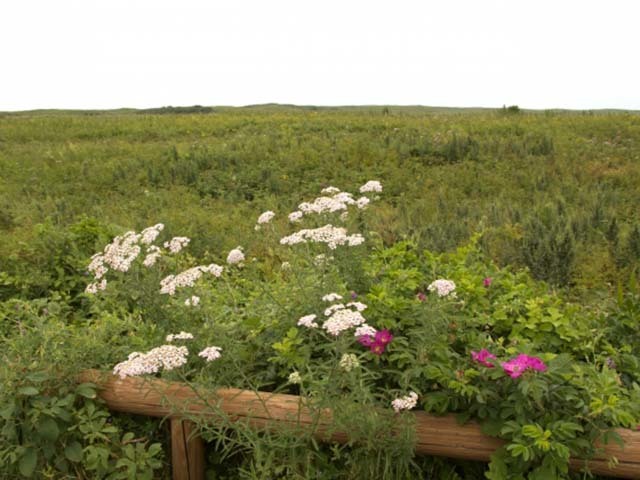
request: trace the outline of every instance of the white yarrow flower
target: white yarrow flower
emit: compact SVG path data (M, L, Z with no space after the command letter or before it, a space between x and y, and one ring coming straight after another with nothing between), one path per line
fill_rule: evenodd
M221 348L216 346L210 346L199 352L198 356L202 357L208 362L213 361L221 357Z
M451 295L452 297L456 296L455 290L456 286L454 282L450 280L442 279L438 279L433 282L427 287L430 292L436 292L439 297L445 297Z
M298 320L297 325L300 326L304 326L308 328L318 328L318 324L314 321L317 317L315 314L311 314L302 317Z
M358 358L355 354L348 354L344 353L339 363L340 367L347 372L349 372L356 368L360 365Z
M382 186L380 182L379 181L371 180L373 181L369 181L362 186L361 186L359 190L361 193L372 192L382 192Z
M337 300L342 300L343 298L342 296L336 293L330 293L328 294L323 296L322 299L323 301L328 302L333 302Z
M200 297L195 295L194 295L189 298L186 299L184 303L185 303L186 306L198 306L200 302Z
M181 331L180 333L167 335L166 340L166 342L170 343L174 341L175 340L190 340L194 338L192 334L187 332Z
M392 406L396 413L398 413L403 410L409 410L413 409L417 405L418 395L412 391L408 396L397 398L391 402Z
M302 379L299 373L300 372L295 371L291 373L288 378L288 382L292 384L300 384L302 381Z
M245 257L240 246L239 246L234 249L230 251L227 257L227 263L231 265L240 264L245 260Z
M264 224L268 223L274 218L275 214L273 211L266 211L260 215L257 221L258 224Z

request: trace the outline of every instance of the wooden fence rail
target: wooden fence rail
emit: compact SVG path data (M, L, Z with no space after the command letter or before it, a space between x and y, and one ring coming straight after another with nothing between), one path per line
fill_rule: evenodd
M194 415L210 416L214 422L216 414L211 408L213 404L233 420L243 420L255 427L261 427L281 425L298 428L313 427L318 438L345 443L348 439L346 433L332 431L331 426L331 411L324 412L319 422L317 416L304 406L300 396L233 389L219 389L214 392L197 392L191 387L182 383L134 377L125 379L93 370L87 370L81 374L79 380L83 382L92 382L100 387L99 395L113 411L157 417L169 417L171 422L172 444L172 465L174 480L204 480L204 444L193 432L193 425L183 417ZM460 426L453 415L438 417L416 411L416 452L424 454L471 460L489 461L491 454L504 443L500 440L483 434L478 424L471 422ZM616 444L600 445L602 452L588 461L571 459L571 469L582 470L586 464L593 473L621 478L640 479L640 433L619 428L617 432L625 442L623 448ZM609 460L614 455L619 463L611 469Z

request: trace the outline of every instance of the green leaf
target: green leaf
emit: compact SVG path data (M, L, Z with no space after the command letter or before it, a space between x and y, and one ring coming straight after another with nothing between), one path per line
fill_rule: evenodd
M32 447L28 447L20 459L18 467L20 474L26 477L31 477L35 470L37 464L38 458L38 454L36 449Z
M64 451L66 458L73 462L81 462L83 455L82 447L80 443L75 441L66 446Z
M86 398L92 399L96 398L97 395L95 387L95 384L89 383L84 383L77 386L76 393Z
M60 431L56 421L50 418L46 418L39 422L37 426L37 430L40 436L44 439L50 442L54 442L58 438Z
M28 387L22 387L18 390L18 394L20 395L27 396L33 396L38 394L39 393L37 389L35 387L31 386L26 386Z

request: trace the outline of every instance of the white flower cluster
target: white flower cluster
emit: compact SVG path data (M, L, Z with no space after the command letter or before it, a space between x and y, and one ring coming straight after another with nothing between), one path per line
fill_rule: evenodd
M321 191L321 193L325 194L329 194L341 192L339 191L341 190L333 186L328 186L330 187L323 188Z
M151 227L144 229L141 233L141 238L140 243L147 245L151 245L156 239L164 228L164 224L159 223Z
M186 299L184 303L185 303L186 306L198 306L200 302L200 297L195 295L190 296L192 297Z
M292 384L300 384L302 381L302 379L299 373L300 372L295 371L291 373L288 378L288 382Z
M402 410L410 410L415 408L418 399L418 395L413 391L408 394L410 395L400 398L398 398L392 401L391 404L396 413L400 412Z
M342 300L343 298L342 296L336 293L330 293L328 294L323 296L322 299L323 301L328 302L332 302L338 300Z
M168 249L172 254L178 253L190 243L190 239L187 237L173 237L171 240L164 243L164 247Z
M367 305L363 303L359 302L350 302L345 305L348 307L352 307L356 309L356 310L360 312L364 311L367 307Z
M347 372L349 372L356 368L360 365L358 358L355 354L348 354L344 353L339 363L340 367Z
M360 312L343 307L332 312L327 320L323 323L322 328L327 331L330 335L337 336L344 331L350 329L348 328L356 327L367 322Z
M359 209L363 209L367 207L369 205L370 201L371 200L367 197L363 197L365 196L361 197L356 201L356 205Z
M159 247L154 245L152 245L147 248L147 254L143 262L144 267L149 267L153 266L161 255L161 251Z
M177 288L188 287L194 286L195 282L201 277L203 273L210 273L216 277L220 277L224 268L215 264L211 264L207 266L197 266L175 275L170 275L164 278L160 283L161 287L160 292L162 294L174 295Z
M360 187L359 191L362 193L371 192L382 192L382 186L380 182L379 181L371 180L373 181L369 181Z
M233 265L242 263L245 259L245 257L242 251L242 247L239 246L234 249L231 250L228 255L226 260L228 264Z
M312 315L307 315L300 318L297 323L298 326L303 326L309 328L318 328L318 325L314 320L318 317L314 314L310 314Z
M187 332L181 331L180 333L176 334L171 334L166 337L166 342L170 343L174 341L175 340L190 340L194 338L192 334Z
M340 303L339 303L331 305L324 310L324 315L327 316L331 316L335 311L340 310L346 308L344 304Z
M215 360L221 357L221 348L216 346L210 346L201 351L198 355L203 358L208 362L214 361Z
M313 262L315 266L320 267L324 266L331 262L334 258L335 257L331 256L328 257L324 254L319 254L314 257L314 258Z
M375 337L377 330L373 327L365 323L362 323L355 331L354 335L357 339L358 338L362 336L366 336Z
M171 370L187 363L188 349L183 346L179 347L172 345L163 345L163 346L155 348L148 352L144 353L135 352L129 355L127 360L116 365L113 370L114 375L118 375L122 378L140 375L157 373L162 368L165 370Z
M439 297L445 297L451 294L452 298L456 296L455 290L456 286L454 282L450 280L442 279L438 279L434 281L427 287L430 292L436 292Z
M259 224L264 224L268 223L274 218L275 214L273 211L267 211L263 213L262 213L257 220L258 225Z
M290 222L295 223L300 222L304 214L300 211L294 211L288 215L288 218Z
M106 289L107 284L107 280L104 278L99 282L95 282L91 283L86 287L85 291L86 293L95 294L99 291L102 291Z
M115 237L112 242L105 247L103 252L94 254L91 258L91 261L87 268L89 272L93 274L94 278L94 283L89 284L84 291L87 293L96 293L100 290L105 290L107 282L105 278L103 278L110 269L121 272L125 272L129 270L133 261L137 258L141 251L140 242L145 243L149 241L153 241L164 227L163 223L144 229L142 234L138 234L134 231L128 231L124 235Z
M329 224L322 227L314 229L303 229L291 235L284 237L280 240L280 244L285 245L293 245L301 243L313 242L318 243L326 243L330 249L335 249L340 245L356 246L364 243L364 237L360 234L347 235L346 228L336 227Z

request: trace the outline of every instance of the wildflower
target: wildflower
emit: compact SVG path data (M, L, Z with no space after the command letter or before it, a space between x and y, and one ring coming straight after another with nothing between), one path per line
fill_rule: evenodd
M237 264L241 264L245 259L245 257L240 246L239 246L234 249L230 251L227 257L227 263L231 265Z
M160 248L154 245L147 248L147 254L143 262L144 267L149 267L153 266L161 255Z
M203 273L209 273L219 278L224 268L215 264L211 264L207 266L197 266L175 275L170 275L161 280L160 284L161 286L160 293L163 294L174 295L177 288L194 286L196 281L201 277Z
M164 224L160 223L142 230L140 242L146 245L149 245L153 243L164 228Z
M385 345L381 344L382 343L378 343L374 342L370 347L370 351L374 354L380 356L385 350Z
M178 253L190 243L190 239L186 237L175 237L168 241L163 244L165 248L169 249L170 253L174 254Z
M493 359L497 361L497 357L489 352L487 349L483 349L478 352L472 351L471 354L473 360L489 368L493 368L495 365L487 360Z
M374 338L372 335L364 334L366 335L361 335L357 337L357 341L362 345L369 348L373 346L374 344ZM382 347L382 352L380 352L381 354L384 350L384 346L380 346Z
M344 298L340 295L336 293L330 293L328 294L323 296L322 299L323 301L328 302L332 302L334 301L343 299Z
M339 363L340 367L347 372L349 372L355 368L357 368L360 364L356 355L354 354L348 354L344 353Z
M515 359L502 363L503 371L512 378L518 378L525 371L530 368L537 371L546 371L547 368L540 358L536 357L531 357L525 354L520 354Z
M257 221L258 224L264 224L268 223L274 218L275 214L273 211L266 211L260 215Z
M298 326L304 326L308 328L318 328L318 325L314 320L318 317L314 314L310 314L312 315L307 315L300 318L297 323Z
M198 356L202 357L208 362L213 361L221 357L221 348L216 346L210 346L199 352Z
M361 245L364 241L364 237L360 234L347 235L346 229L341 227L336 227L329 224L322 227L314 229L303 229L291 235L284 237L280 240L280 244L285 245L293 245L301 243L313 242L318 243L326 243L330 249L335 249L339 246L343 245L354 246Z
M483 286L487 288L492 284L492 278L489 277L485 277L483 281Z
M371 337L371 342L373 342L373 338L374 338L377 332L377 330L373 327L365 323L364 323L357 327L353 336L358 337L367 336Z
M194 338L192 334L187 332L181 331L180 333L176 334L171 334L166 337L166 342L170 343L174 340L190 340Z
M366 197L362 196L364 197L360 197L356 202L356 206L360 209L365 209L368 205L370 203L370 199Z
M339 193L340 191L338 188L331 186L324 188L321 191L321 193L326 194Z
M299 372L295 371L291 373L288 378L288 382L292 384L301 384L302 380L301 376L300 376Z
M288 218L291 223L295 223L300 222L304 214L300 211L294 211L288 215Z
M99 291L102 291L106 289L107 284L107 280L103 278L100 282L98 282L90 283L85 289L85 293L94 294L95 294Z
M374 339L375 342L380 344L384 346L388 345L393 339L393 336L388 329L384 329L377 332L376 333Z
M332 305L325 309L324 314L327 317L332 315L334 311L340 310L346 308L344 304L339 303L337 304Z
M416 299L422 302L426 301L427 297L423 292L418 292L417 296L416 294Z
M281 263L281 270L286 271L287 271L291 270L291 266L290 262L286 261Z
M358 295L355 291L351 291L350 294L352 300L355 300L358 296Z
M332 313L330 317L324 322L322 328L332 335L337 336L344 331L350 328L358 326L366 322L365 318L359 312L348 309L340 309Z
M427 287L430 292L436 292L439 297L445 297L449 295L455 298L455 292L456 286L454 282L450 280L438 279L433 282Z
M609 369L614 370L618 367L617 366L615 362L611 357L607 357L606 361L605 362L606 365Z
M349 214L349 213L347 210L340 215L340 220L344 222L348 220Z
M378 181L368 181L368 182L361 186L359 190L361 193L372 192L382 192L382 186L380 182Z
M155 348L145 353L134 352L130 354L127 360L116 365L113 370L114 375L118 375L122 378L129 376L134 376L157 373L161 369L168 370L172 370L181 366L187 363L188 349L183 346L179 347L172 345L163 345L163 346Z
M417 404L418 396L415 392L411 391L408 396L397 398L390 403L397 414L398 413L403 410L410 410L414 408Z
M197 306L200 302L200 297L194 295L189 298L186 299L184 303L187 306Z
M366 304L359 302L350 302L345 305L348 307L352 307L361 312L368 308Z

